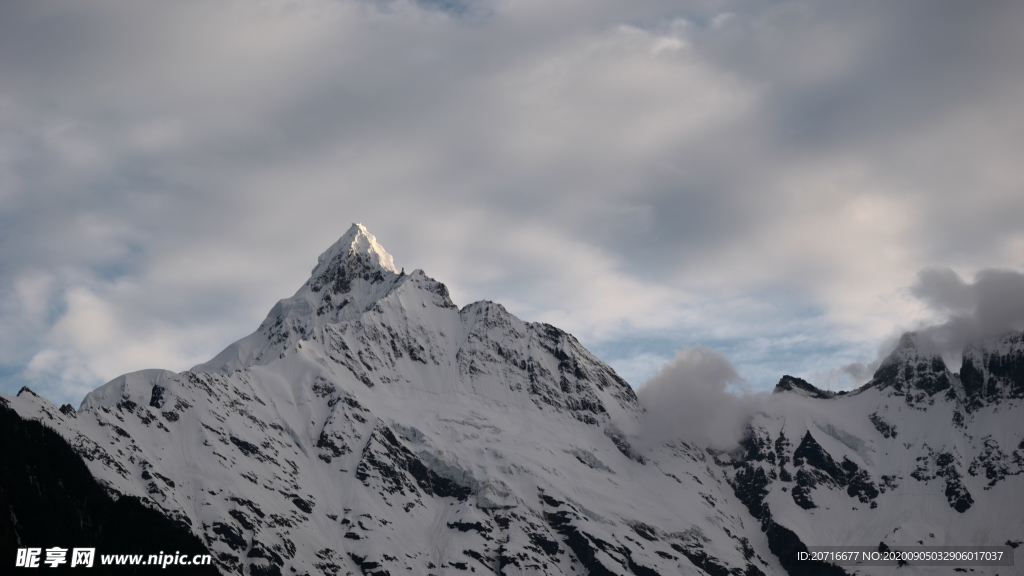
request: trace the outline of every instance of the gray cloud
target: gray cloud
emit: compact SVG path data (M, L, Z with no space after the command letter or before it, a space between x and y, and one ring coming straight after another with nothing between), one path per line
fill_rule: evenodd
M972 286L968 284L953 270L945 267L937 268L924 268L918 272L917 282L911 287L911 292L928 306L940 312L958 314L972 311L978 306L977 295Z
M958 358L967 343L983 339L1000 336L1010 331L1024 330L1024 274L1013 270L988 269L978 272L971 283L966 282L954 271L948 268L927 268L919 272L917 280L910 291L944 319L940 322L919 331L944 357ZM954 363L950 366L955 370L958 366Z
M781 372L824 372L865 357L895 328L918 321L921 307L903 289L926 262L966 269L1016 266L1024 238L1015 215L1024 212L1020 101L1024 96L1020 3L783 1L770 3L673 1L524 3L354 0L133 2L0 2L0 388L10 391L27 382L55 398L76 402L82 391L128 370L157 366L181 370L254 328L273 303L301 284L319 253L353 221L364 221L406 268L419 267L449 284L457 302L494 298L527 319L555 322L623 362L640 379L669 351L704 341L729 352L741 372L758 387L773 384ZM623 342L652 341L653 355Z
M843 374L847 375L855 382L859 383L869 380L880 365L880 361L877 360L872 362L857 362L846 364L839 369Z
M738 373L725 357L710 348L697 347L678 352L675 358L641 387L637 393L646 413L640 433L644 441L656 444L678 440L699 445L727 449L734 447L742 437L746 427L758 403L764 400L762 395L729 393L728 388L742 383Z

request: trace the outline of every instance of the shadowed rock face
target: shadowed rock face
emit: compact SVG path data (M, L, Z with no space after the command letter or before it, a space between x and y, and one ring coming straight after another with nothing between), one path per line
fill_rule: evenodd
M965 349L960 375L969 409L973 410L985 404L1002 400L1024 398L1024 333L1012 333L1000 338L970 345Z
M0 503L0 557L8 567L12 566L18 548L33 547L45 548L60 547L70 550L76 547L93 547L97 549L93 568L85 570L90 574L145 574L154 571L150 567L118 568L100 566L100 554L155 554L178 551L189 556L209 553L201 541L190 533L189 527L176 524L159 513L146 507L135 497L122 497L115 502L95 480L80 456L56 433L38 422L24 420L9 408L6 401L0 400ZM165 571L169 574L217 575L218 571L212 566L169 566Z

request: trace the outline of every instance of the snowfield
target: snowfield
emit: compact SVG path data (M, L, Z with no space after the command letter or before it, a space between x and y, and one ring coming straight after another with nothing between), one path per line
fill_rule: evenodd
M645 413L631 387L570 335L552 326L522 321L491 301L456 307L444 286L419 270L406 275L362 225L355 225L319 259L309 280L292 297L279 302L256 331L188 372L148 370L120 376L89 394L78 409L54 406L28 390L4 399L25 418L41 420L62 435L86 461L94 476L114 493L139 496L205 540L225 575L442 575L465 574L593 575L922 574L954 574L954 567L785 567L779 558L804 545L1008 545L1013 552L1024 537L1024 334L971 345L958 375L918 350L915 334L906 335L872 381L856 391L834 395L787 376L752 421L744 444L728 454L679 440L643 451L633 434ZM1024 574L1024 558L1018 552L1016 566L960 568L978 574Z

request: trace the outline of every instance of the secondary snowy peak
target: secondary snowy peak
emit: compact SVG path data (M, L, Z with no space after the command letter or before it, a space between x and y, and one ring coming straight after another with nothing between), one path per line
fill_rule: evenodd
M964 349L959 374L953 373L928 340L920 334L911 332L903 335L894 351L884 360L871 381L856 392L873 388L904 396L910 405L930 404L940 391L950 400L956 400L966 412L973 412L988 404L997 404L1002 401L1024 399L1024 332L1011 332L998 337L988 338L969 343Z
M939 392L952 390L956 377L950 371L941 356L927 349L919 334L911 332L903 335L894 351L884 360L871 381L865 387L889 389L898 394L904 394L910 403L921 402L924 398L933 396Z

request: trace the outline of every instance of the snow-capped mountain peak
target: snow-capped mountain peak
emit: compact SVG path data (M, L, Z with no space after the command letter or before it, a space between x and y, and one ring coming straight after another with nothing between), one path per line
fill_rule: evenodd
M917 334L907 334L868 384L850 393L824 391L801 379L783 376L773 397L751 418L740 450L722 453L684 437L656 446L628 434L641 428L645 413L631 387L570 335L549 324L521 321L498 303L483 301L457 307L442 284L419 270L404 274L365 227L357 224L321 256L310 277L291 297L279 301L254 333L229 346L213 359L181 374L152 369L121 376L89 394L77 412L67 405L59 409L27 391L0 401L58 431L87 462L94 476L114 493L139 497L204 540L222 573L243 576L365 576L485 574L504 576L599 576L864 574L823 565L790 569L786 561L807 545L1018 544L1024 529L1024 433L1019 416L1024 392L1024 334L1016 333L966 350L963 383Z
M918 333L908 332L902 336L896 348L881 364L869 386L885 389L891 389L894 393L906 395L908 402L920 401L922 394L932 396L943 391L954 393L959 383L955 375L950 371L945 362L939 354L931 350Z
M193 367L195 371L228 373L254 365L261 365L276 358L287 349L295 346L324 326L358 318L410 278L426 278L419 269L410 276L396 270L391 256L362 224L354 223L340 239L320 255L310 277L292 297L280 300L271 310L256 332L232 344L210 361Z
M341 260L358 258L389 272L398 273L392 257L377 240L375 236L369 232L365 226L359 223L353 223L349 229L329 248L319 256L317 265L312 272L312 276L316 277L326 271L325 267L335 265Z

